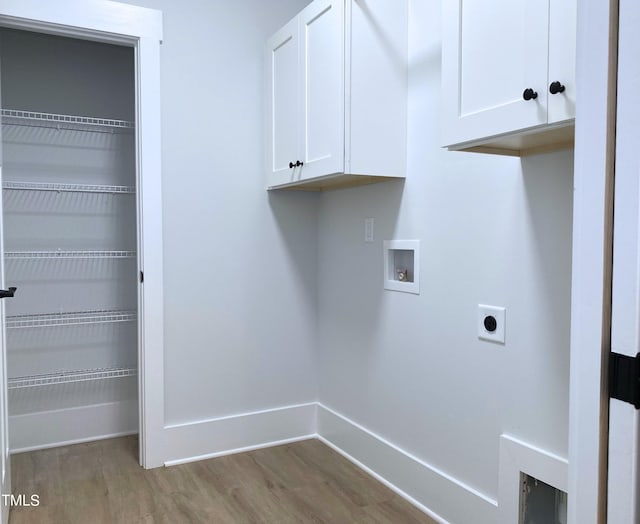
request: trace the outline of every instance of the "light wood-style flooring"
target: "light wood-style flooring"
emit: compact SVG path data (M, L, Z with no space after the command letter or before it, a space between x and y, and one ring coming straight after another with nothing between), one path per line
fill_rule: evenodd
M165 523L169 524L192 523L264 523L275 524L312 523L343 524L357 523L436 524L432 520L384 486L319 441L312 440L166 468L144 470L137 464L137 437L126 437L14 455L12 459L13 494L40 495L40 507L16 507L11 510L10 524L34 524Z

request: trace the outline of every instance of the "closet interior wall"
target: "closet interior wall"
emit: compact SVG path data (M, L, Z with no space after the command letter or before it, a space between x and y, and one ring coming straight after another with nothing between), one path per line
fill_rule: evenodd
M44 447L137 431L137 239L134 112L135 100L134 57L132 48L3 28L0 32L3 170L3 212L6 285L18 287L15 297L6 301L7 362L9 379L9 429L11 451ZM57 117L39 114L70 115L78 118Z

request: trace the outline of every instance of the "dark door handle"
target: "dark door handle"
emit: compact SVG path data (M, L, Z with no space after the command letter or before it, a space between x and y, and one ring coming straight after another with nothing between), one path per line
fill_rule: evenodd
M558 81L555 81L550 84L549 89L550 93L554 95L565 91L565 86Z
M526 102L530 100L535 99L538 97L538 93L531 88L528 88L524 90L523 94L523 98Z
M7 290L0 290L0 298L10 298L14 297L14 295L17 289L16 287L9 287L9 289Z

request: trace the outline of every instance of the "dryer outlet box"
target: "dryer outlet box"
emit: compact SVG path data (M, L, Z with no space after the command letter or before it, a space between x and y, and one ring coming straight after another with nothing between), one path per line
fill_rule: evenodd
M504 307L500 307L481 304L478 305L477 326L478 338L484 340L505 344L506 310Z

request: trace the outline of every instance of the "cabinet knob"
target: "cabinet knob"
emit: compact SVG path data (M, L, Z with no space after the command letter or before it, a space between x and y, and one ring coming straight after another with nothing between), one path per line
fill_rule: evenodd
M292 163L294 162L289 162L289 168L291 169L297 166L295 165L297 164Z
M304 165L303 161L297 160L295 164L295 167L300 167Z
M554 95L565 91L565 86L558 81L555 81L550 84L549 89L550 93Z
M526 88L523 92L523 98L526 102L527 101L534 99L538 98L538 93L531 88Z

